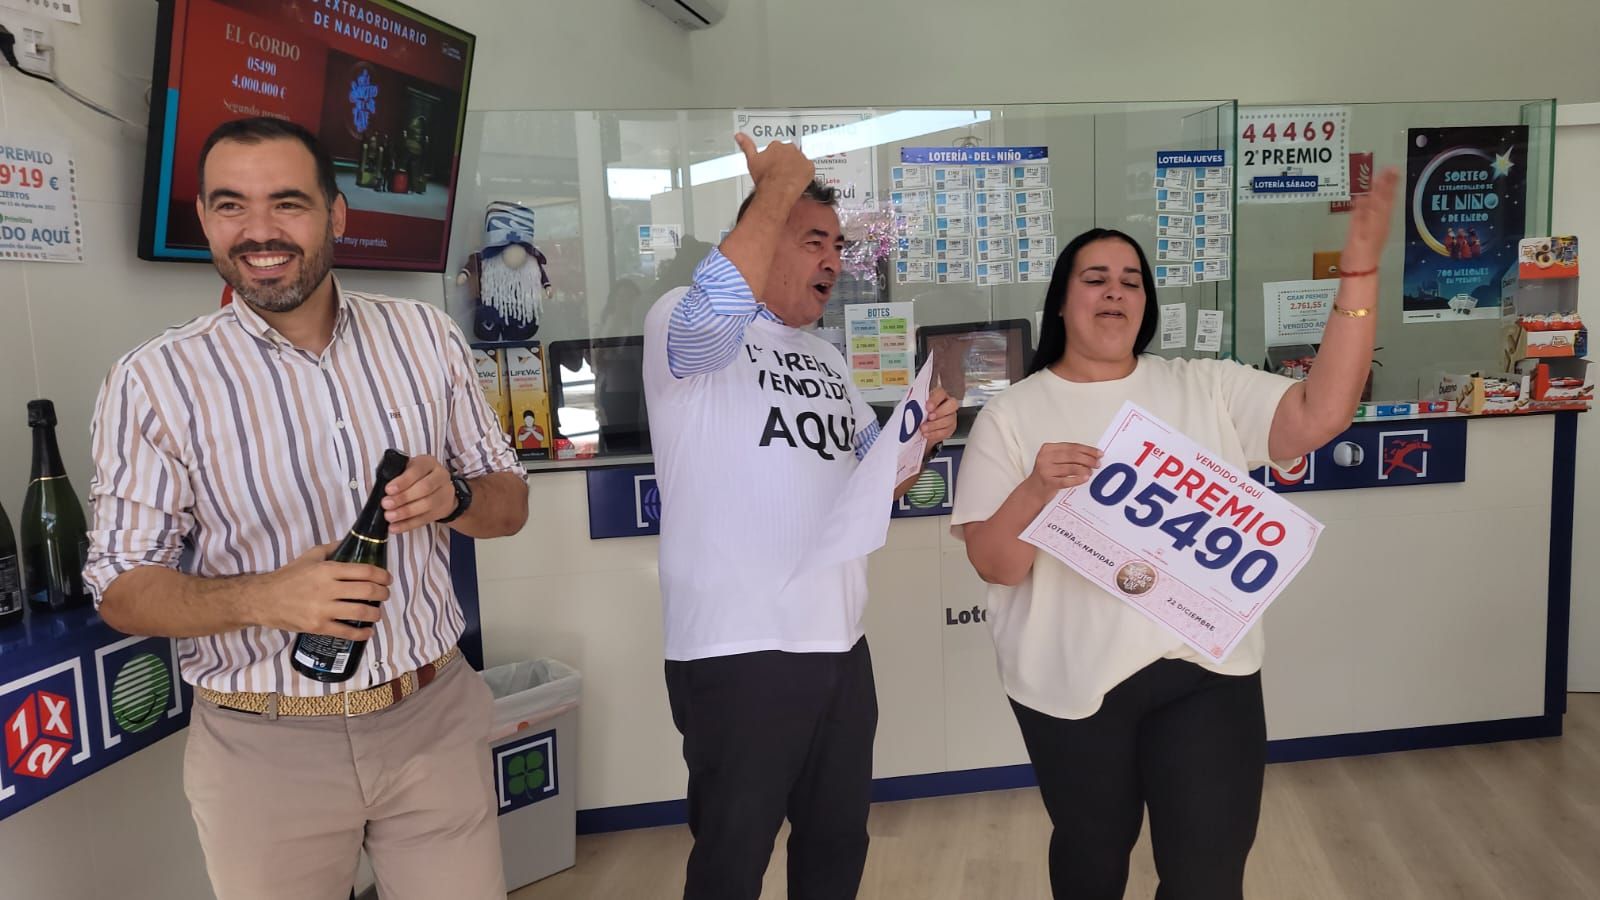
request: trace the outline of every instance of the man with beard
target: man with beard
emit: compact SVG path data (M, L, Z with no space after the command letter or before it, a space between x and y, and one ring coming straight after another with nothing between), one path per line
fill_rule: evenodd
M346 291L331 274L332 254L348 213L329 158L313 135L290 122L258 118L224 123L201 151L198 212L217 269L237 302L161 334L119 360L102 386L94 421L93 529L87 577L104 621L128 634L176 637L182 676L196 689L185 763L185 787L218 898L344 898L352 885L360 849L367 849L385 900L504 897L486 740L492 703L488 689L456 651L464 619L450 582L448 527L473 538L513 534L528 517L524 473L477 384L467 344L449 317L431 305ZM378 461L388 447L410 455L408 467L387 487L388 569L326 560L365 503ZM290 648L299 632L368 641L364 660L349 680L331 684L302 677L291 665Z

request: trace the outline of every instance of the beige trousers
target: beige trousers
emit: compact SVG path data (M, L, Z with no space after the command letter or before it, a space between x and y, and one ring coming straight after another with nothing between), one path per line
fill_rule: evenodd
M275 718L223 709L196 699L185 757L185 787L218 900L348 900L363 846L371 859L382 900L505 900L505 889L487 740L493 698L480 676L458 657L431 684L393 707L364 716Z

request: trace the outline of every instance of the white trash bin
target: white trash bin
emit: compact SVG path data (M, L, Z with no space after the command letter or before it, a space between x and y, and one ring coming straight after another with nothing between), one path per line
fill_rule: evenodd
M575 865L577 761L577 722L581 680L580 672L556 660L541 659L490 668L481 673L494 695L494 718L489 738L492 774L501 835L506 885L509 892Z

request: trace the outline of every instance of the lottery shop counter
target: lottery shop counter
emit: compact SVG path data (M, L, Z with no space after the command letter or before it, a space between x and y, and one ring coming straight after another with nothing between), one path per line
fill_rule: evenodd
M1311 561L1266 613L1265 686L1272 760L1281 761L1559 734L1564 703L1576 412L1477 418L1453 415L1361 422L1289 471L1252 474L1326 526ZM479 544L477 561L487 659L527 652L585 660L590 677L582 740L592 759L580 785L580 828L600 830L679 821L683 773L660 675L660 607L654 567L659 496L648 464L533 475L534 507L586 510L588 523L543 519L515 539ZM983 586L949 532L950 490L960 481L960 442L938 454L917 489L894 508L887 546L871 557L867 630L874 656L881 711L874 771L880 800L1031 784L1025 752L996 675Z

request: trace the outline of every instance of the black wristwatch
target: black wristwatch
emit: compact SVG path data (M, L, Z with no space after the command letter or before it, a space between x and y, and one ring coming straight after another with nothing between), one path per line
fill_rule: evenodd
M442 519L438 520L440 524L447 524L457 519L467 511L471 504L473 496L470 485L467 480L458 474L452 473L451 483L457 498L457 504L451 513Z

